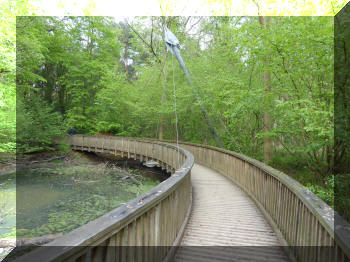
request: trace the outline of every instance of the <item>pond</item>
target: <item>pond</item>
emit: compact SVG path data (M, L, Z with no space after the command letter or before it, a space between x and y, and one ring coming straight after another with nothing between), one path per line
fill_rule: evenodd
M144 193L157 185L167 177L159 172L146 168L142 169L128 166L122 167L115 161L99 161L78 157L73 160L38 164L18 170L14 173L0 176L0 239L13 238L17 233L17 238L34 238L51 235L57 236L67 233L80 226L99 217ZM14 230L17 222L17 232ZM17 197L17 211L16 208L16 195Z

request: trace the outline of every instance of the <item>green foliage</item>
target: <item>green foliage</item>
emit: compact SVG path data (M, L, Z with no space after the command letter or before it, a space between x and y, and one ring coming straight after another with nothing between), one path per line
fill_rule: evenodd
M126 81L117 74L120 54L118 39L119 31L110 18L98 17L17 17L17 91L19 98L17 102L18 144L18 152L28 152L51 149L57 139L65 133L69 128L74 127L81 133L109 132L118 133L122 131L118 122L118 107L114 114L105 110L113 107L106 104L103 94L111 95ZM106 121L115 123L105 125ZM9 118L9 112L5 115Z
M14 81L15 77L15 18L13 12L11 1L2 1L0 4L0 152L4 152L13 153L15 150L15 139L16 127L15 118L16 120L15 103L16 97Z
M17 153L26 153L53 149L54 142L62 137L66 133L67 129L62 123L62 117L58 112L54 112L51 106L48 105L34 96L34 97L27 98L24 104L19 98L17 101Z
M0 152L14 153L16 146L16 98L15 89L13 83L0 82Z
M273 160L270 164L287 172L305 185L309 183L311 189L331 204L329 178L338 172L334 165L335 151L344 152L340 159L346 162L347 120L346 107L347 95L337 94L339 110L344 113L336 122L336 127L343 135L340 143L334 143L334 127L333 40L334 30L332 17L272 17L267 27L262 27L258 17L137 17L128 23L122 22L117 23L110 17L19 17L17 23L17 90L21 98L17 106L21 111L22 132L18 129L23 152L51 148L54 139L73 127L80 133L94 134L98 133L129 136L158 138L161 132L164 139L174 140L176 136L174 105L174 87L176 95L179 140L212 145L217 145L200 108L204 106L225 148L243 153L259 160L264 160L264 142L271 139ZM181 53L195 86L190 86L177 61L165 48L163 38L163 27L165 23L181 41ZM7 120L15 112L5 105L6 113L0 116L5 121L0 126L0 130L7 130L6 138L11 137L11 142L5 145L4 138L0 136L1 150L13 148L13 125ZM270 116L270 129L264 127L266 114ZM264 83L264 73L270 76L269 87ZM196 100L195 89L203 102ZM14 99L10 94L7 105ZM348 38L345 32L341 41Z
M335 76L334 80L335 88L335 131L336 135L335 139L335 158L334 160L336 164L335 170L337 173L346 174L350 173L350 109L349 105L350 95L350 83L348 80L348 71L350 58L350 54L346 51L350 49L350 19L349 21L350 9L348 4L346 7L341 10L335 19L335 39L334 43L335 63L334 68Z
M120 124L116 123L112 123L103 121L99 121L101 122L98 122L97 127L98 132L106 133L117 134L121 132L121 128Z
M335 211L336 211L341 215L348 221L350 221L350 190L349 192L350 184L350 174L339 174L335 176L334 198L335 202Z
M333 175L328 177L324 184L325 184L325 187L315 184L306 184L306 187L312 192L324 201L329 205L334 208L334 193L335 179Z

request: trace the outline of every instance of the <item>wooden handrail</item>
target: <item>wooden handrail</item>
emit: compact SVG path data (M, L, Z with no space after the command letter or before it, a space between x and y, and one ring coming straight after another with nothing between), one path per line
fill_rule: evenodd
M175 248L179 243L191 209L191 193L190 174L194 161L192 154L185 150L166 143L158 142L149 140L102 136L73 135L68 138L68 142L76 150L115 154L141 160L154 160L159 162L162 167L173 173L170 177L149 191L124 205L71 232L16 260L19 261L123 261L127 257L129 261L141 261L141 254L135 249L119 252L114 248L104 248L115 246L164 246L147 254L147 261L162 261L175 252ZM178 166L178 152L180 156L180 166Z

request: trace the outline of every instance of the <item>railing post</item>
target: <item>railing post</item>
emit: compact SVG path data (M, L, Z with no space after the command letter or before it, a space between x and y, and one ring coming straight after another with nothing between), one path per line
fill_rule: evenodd
M298 244L297 246L298 242L297 244L298 240L298 236L299 222L299 211L300 201L297 201L296 209L295 213L296 211L296 222L295 233L294 244L297 248Z
M130 157L130 139L127 139L127 146L128 150L127 148L127 155L129 159Z
M90 140L91 136L88 136L88 152L92 151L91 150L90 145L91 147L91 138Z
M276 217L276 222L279 223L281 211L281 205L282 189L282 184L279 180L278 183L278 189L279 187L278 194L278 207Z
M160 231L160 204L158 204L155 209L155 223L154 227L155 243L156 248L155 249L155 261L158 261L160 253L158 247L159 247L161 243L160 242L160 235L159 237Z
M122 138L122 143L121 148L120 152L121 150L121 158L125 157L124 156L124 138Z
M134 160L138 159L136 157L136 140L134 140Z

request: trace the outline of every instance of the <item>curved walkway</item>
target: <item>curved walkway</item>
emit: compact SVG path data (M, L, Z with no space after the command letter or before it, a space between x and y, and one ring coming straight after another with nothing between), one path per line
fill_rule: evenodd
M197 164L195 164L191 173L191 178L193 190L193 204L191 213L182 241L174 260L177 262L182 261L288 261L274 232L252 200L238 187L225 177L213 170Z

